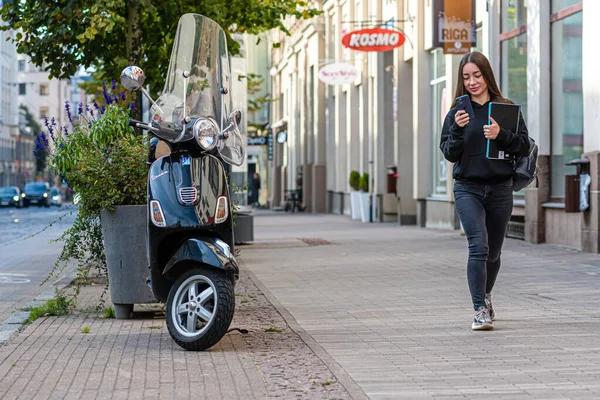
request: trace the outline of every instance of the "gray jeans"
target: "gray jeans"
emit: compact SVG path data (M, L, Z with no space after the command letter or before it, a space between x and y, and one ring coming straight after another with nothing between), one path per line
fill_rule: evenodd
M455 207L467 237L469 253L467 268L467 278L474 308L476 310L485 305L485 293L490 293L493 287L501 265L500 256L503 243L513 206L512 179L499 184L489 185L460 181L456 181L454 187Z

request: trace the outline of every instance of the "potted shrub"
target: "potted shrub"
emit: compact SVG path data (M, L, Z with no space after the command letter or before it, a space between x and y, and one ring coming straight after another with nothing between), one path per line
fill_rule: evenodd
M360 209L362 222L366 223L370 222L370 204L369 181L369 174L364 172L360 179L359 185L360 191Z
M350 174L349 179L349 184L351 189L350 193L351 213L351 217L356 220L361 218L360 205L360 194L359 190L360 180L360 173L354 169Z
M78 120L73 119L68 101L65 106L71 127L57 127L54 119L45 122L47 131L40 134L36 143L36 153L46 152L46 158L49 170L63 179L74 193L78 209L74 224L57 240L65 243L56 265L76 259L80 274L87 274L91 268L95 267L108 276L110 293L118 318L127 318L135 303L147 303L155 300L144 279L147 273L145 234L147 217L146 205L147 163L148 137L136 134L128 124L130 111L124 91L118 97L104 89L106 103L100 107L94 100L93 106L78 105ZM116 87L114 80L112 90Z

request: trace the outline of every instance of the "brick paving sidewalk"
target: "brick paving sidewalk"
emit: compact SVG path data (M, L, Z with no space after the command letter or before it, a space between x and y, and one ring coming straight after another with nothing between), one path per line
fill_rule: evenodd
M342 216L322 215L266 215L255 218L256 242L245 249L245 263L266 288L289 312L303 330L372 398L486 398L511 399L600 398L600 256L554 246L534 245L508 239L503 252L503 264L494 292L494 303L498 316L494 332L474 332L469 329L473 314L465 275L467 252L465 238L454 232L381 224L365 225Z
M82 312L66 317L47 317L34 322L0 350L0 398L214 398L235 399L280 397L287 398L396 398L591 399L600 398L600 256L562 248L507 240L503 255L503 264L493 296L498 316L495 332L471 332L472 313L465 274L466 240L456 232L432 230L386 224L363 224L342 216L266 214L255 217L255 244L242 246L242 278L236 289L236 314L232 327L249 328L250 335L229 334L212 351L200 353L183 352L171 341L162 316L146 311L129 321L100 319L93 313ZM98 300L101 287L85 287L81 308ZM81 332L83 325L90 328L88 335ZM267 333L269 327L282 332Z
M310 398L350 398L349 394L327 367L290 327L249 278L247 271L243 270L236 289L236 312L231 327L248 329L250 334L242 335L235 331L225 336L218 345L205 352L186 352L173 343L167 330L162 307L158 304L136 306L134 320L99 319L100 313L96 310L104 285L84 286L78 299L78 310L70 316L41 318L25 328L18 336L0 349L0 399L175 399L203 398L218 399ZM81 332L84 327L89 328L89 333Z

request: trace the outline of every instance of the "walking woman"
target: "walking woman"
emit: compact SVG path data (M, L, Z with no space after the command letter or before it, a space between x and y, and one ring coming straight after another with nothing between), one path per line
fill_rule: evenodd
M527 128L521 114L518 132L512 132L498 125L494 120L488 126L488 107L490 102L514 103L501 95L488 59L481 52L471 52L464 56L459 64L455 98L469 94L474 114L472 120L464 110L456 110L456 100L445 119L442 131L440 148L447 160L454 163L453 173L454 181L454 196L457 213L467 236L469 253L467 268L467 278L475 313L472 330L486 330L493 329L494 311L491 300L491 293L499 271L501 250L513 206L512 182L513 168L511 160L486 159L486 145L488 139L497 141L501 148L508 153L518 156L526 155L529 147Z

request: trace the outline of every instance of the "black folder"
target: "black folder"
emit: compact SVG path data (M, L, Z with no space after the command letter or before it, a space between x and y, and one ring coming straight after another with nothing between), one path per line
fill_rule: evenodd
M521 105L515 104L491 102L489 105L488 120L488 124L491 124L490 116L495 120L500 127L508 130L516 134L518 131L521 108ZM511 159L511 155L504 151L497 140L493 140L487 139L487 146L486 157L489 159L495 159L504 160Z

